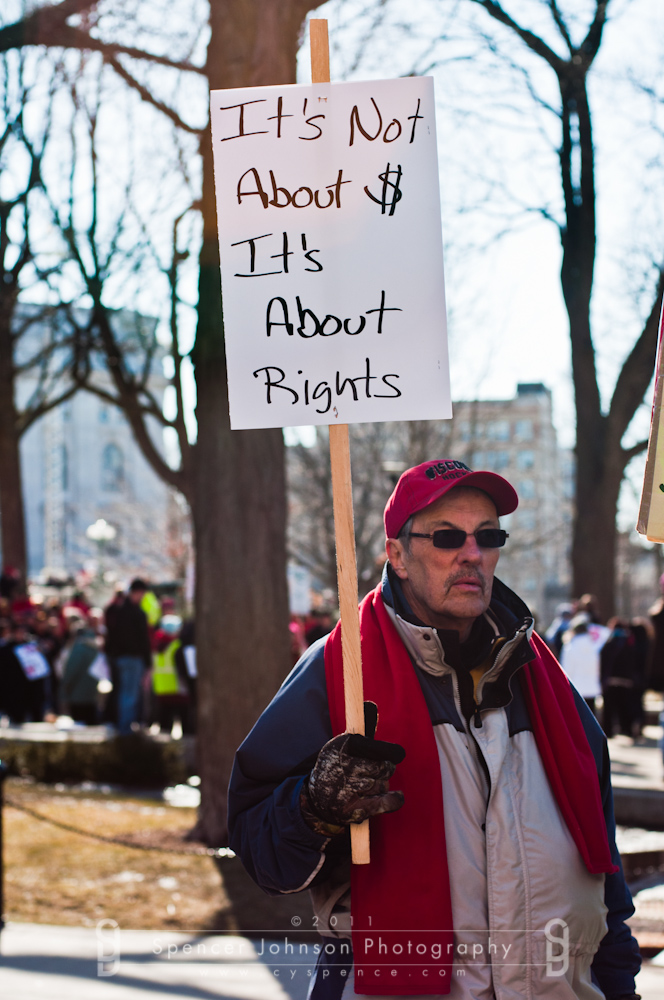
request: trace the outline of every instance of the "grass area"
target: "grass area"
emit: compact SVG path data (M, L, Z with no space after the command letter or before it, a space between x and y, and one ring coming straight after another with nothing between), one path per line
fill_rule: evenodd
M280 931L298 927L301 939L318 939L307 892L277 897L267 896L253 884L236 858L217 861L210 857L191 854L173 854L106 843L52 825L13 807L6 801L4 813L5 920L73 926L95 926L100 919L114 919L124 929L223 930L250 933L268 930ZM89 792L10 778L5 783L5 797L50 818L82 830L130 841L138 845L167 847L185 851L203 847L184 840L197 819L195 809L173 807L158 799L117 793Z
M11 921L76 926L95 926L100 919L112 918L124 929L225 930L246 932L298 930L299 940L317 940L311 907L307 892L277 897L266 896L250 880L237 859L216 863L211 857L188 854L172 854L105 843L51 825L6 804L4 818L5 918ZM159 799L113 793L87 792L10 778L5 783L6 797L60 822L106 836L117 837L142 845L161 846L187 851L202 846L189 843L184 839L196 820L195 809L171 807ZM637 913L630 923L642 947L651 955L664 947L664 898L657 894L637 902Z
M135 928L203 929L218 926L220 917L230 906L217 865L210 857L175 855L108 844L56 828L6 804L4 814L5 919L16 921L93 927L101 918L114 918L122 927ZM89 792L59 791L9 778L5 785L5 796L54 819L102 835L129 838L138 843L159 843L185 850L192 847L183 840L195 822L195 810L171 807L161 801Z

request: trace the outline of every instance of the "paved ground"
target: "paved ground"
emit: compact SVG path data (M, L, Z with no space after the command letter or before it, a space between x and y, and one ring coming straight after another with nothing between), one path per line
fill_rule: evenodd
M230 936L117 930L110 926L88 929L9 923L2 933L0 941L0 996L5 1000L171 1000L175 997L208 1000L219 997L236 1000L305 1000L309 983L308 970L314 962L309 942L309 956L297 956L283 965L283 944L273 945L280 951L276 957L270 955L271 940L252 942L245 938Z
M111 926L97 929L62 928L41 925L7 924L0 942L0 996L5 1000L171 1000L175 997L191 1000L306 1000L312 956L291 956L285 961L283 942L251 941L242 937L141 931L117 931ZM645 1000L660 1000L664 995L664 957L663 953L644 968L637 981L637 988ZM279 954L270 956L271 945Z
M609 742L609 748L612 764L612 782L615 788L628 787L635 789L654 789L664 793L664 767L662 751L658 745L663 731L660 726L649 725L644 727L642 738L636 741L624 736L615 736Z

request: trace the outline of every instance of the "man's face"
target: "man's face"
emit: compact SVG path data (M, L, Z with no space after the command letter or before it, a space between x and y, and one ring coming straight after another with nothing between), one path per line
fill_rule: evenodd
M459 631L461 642L468 637L474 620L486 610L490 601L494 574L500 549L479 548L473 533L481 528L500 527L494 503L485 493L473 488L457 487L415 516L412 531L427 534L441 528L458 528L467 532L466 542L460 549L437 549L430 538L410 538L410 553L405 549L404 540L388 539L386 545L388 558L395 572L401 580L405 595L415 615L426 624L438 628Z

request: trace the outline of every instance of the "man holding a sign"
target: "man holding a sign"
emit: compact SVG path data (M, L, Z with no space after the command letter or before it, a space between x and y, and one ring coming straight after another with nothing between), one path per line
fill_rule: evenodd
M541 997L595 1000L633 997L639 950L625 922L633 911L616 852L607 745L596 721L534 629L531 614L520 599L493 575L507 536L498 519L517 508L517 494L504 478L448 460L427 462L404 473L385 507L388 564L381 584L361 603L360 616L367 736L345 734L340 627L306 652L238 752L230 788L230 842L255 880L270 894L311 889L319 929L324 936L310 997L340 997L353 972L355 993L376 996L449 995L459 999ZM371 816L371 863L351 866L348 829Z

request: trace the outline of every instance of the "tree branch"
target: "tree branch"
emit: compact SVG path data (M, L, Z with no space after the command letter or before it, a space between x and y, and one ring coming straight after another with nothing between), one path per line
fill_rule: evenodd
M206 70L185 60L177 61L136 48L102 41L83 29L68 24L68 18L92 10L99 0L63 0L62 3L37 8L20 21L0 28L0 53L32 46L75 49L81 51L96 51L111 59L123 54L135 59L178 70L204 75Z
M558 6L557 0L548 0L548 4L553 18L571 54L574 52L574 47L566 24Z
M587 69L596 56L601 44L603 30L606 23L606 16L607 10L610 0L596 0L596 9L594 18L588 30L586 37L581 45L579 50L584 58L584 63Z
M108 55L104 52L104 59L127 84L138 92L142 99L156 108L172 121L177 127L188 133L199 135L202 129L193 127L184 122L176 112L154 96L149 89L142 84L125 69L115 55Z
M615 386L608 416L610 428L617 441L621 440L637 408L642 400L653 375L655 361L658 331L664 288L664 267L660 267L659 274L651 310L640 335L623 365Z
M490 16L510 29L521 38L532 51L546 61L554 70L559 75L567 64L565 60L561 59L542 39L529 30L524 28L511 17L496 0L470 0L484 8Z
M635 457L643 453L646 449L648 445L648 438L639 442L627 449L620 449L624 460L625 466Z
M17 422L19 434L23 434L33 424L47 413L56 408L74 396L79 389L79 385L75 384L68 389L57 396L43 401L35 406L25 410L20 414Z

